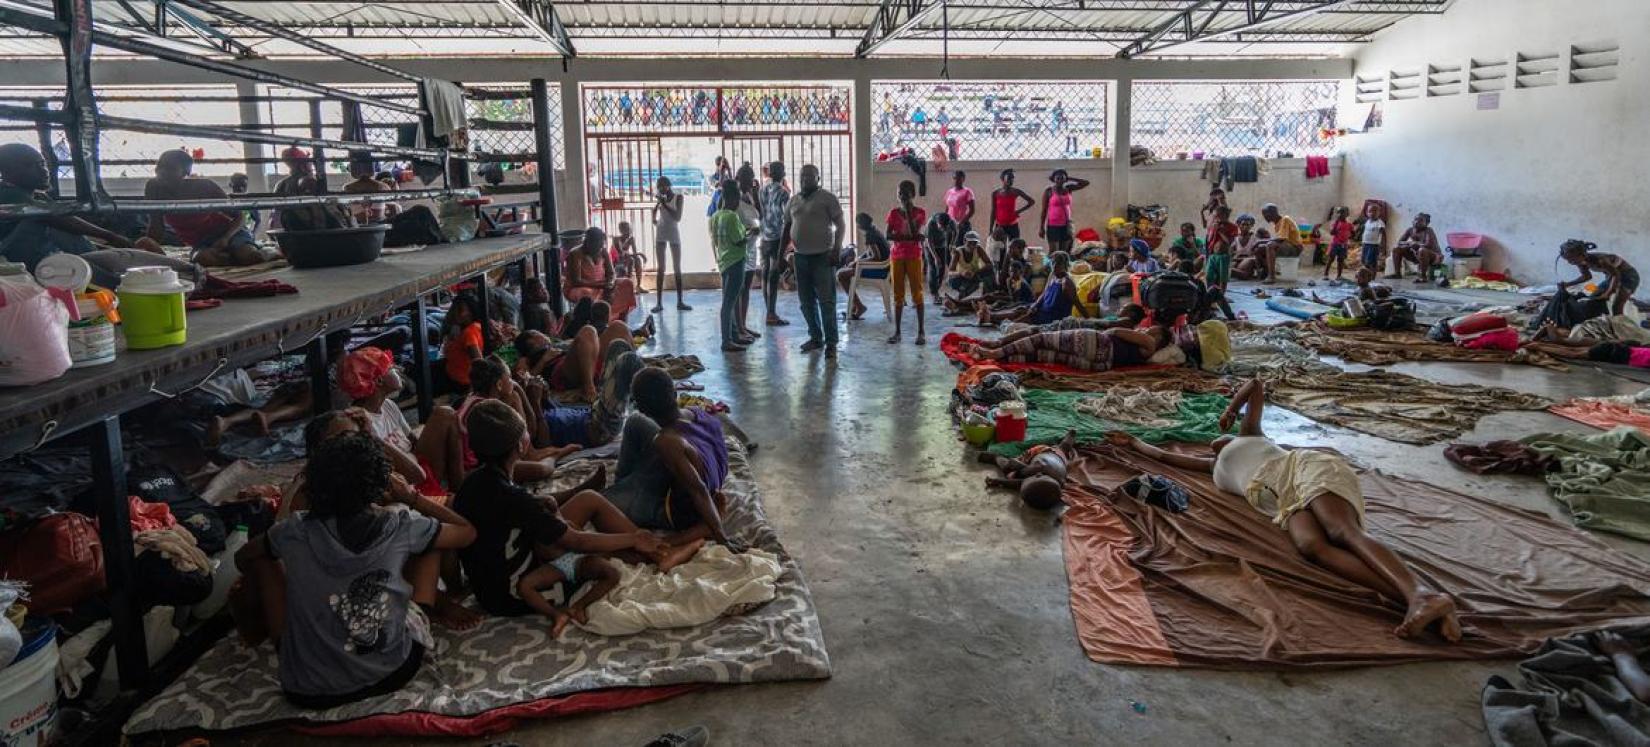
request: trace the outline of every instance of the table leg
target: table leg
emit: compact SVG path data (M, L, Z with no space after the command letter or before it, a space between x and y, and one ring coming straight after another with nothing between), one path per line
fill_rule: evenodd
M488 300L488 284L486 272L477 275L475 281L475 288L478 304L478 321L483 334L483 354L489 354L493 351L492 337L489 333L490 327L490 312Z
M310 378L310 386L312 402L312 412L317 415L324 413L331 409L331 381L328 375L330 364L327 346L327 334L317 335L306 347L306 365Z
M409 305L413 334L413 368L414 382L417 393L417 405L420 422L426 422L433 410L433 386L430 368L430 362L426 308L424 296L419 296Z
M103 558L120 686L124 690L134 689L142 685L148 674L148 659L141 612L137 605L132 571L134 551L126 484L127 478L118 416L111 415L86 428L90 443L95 496Z

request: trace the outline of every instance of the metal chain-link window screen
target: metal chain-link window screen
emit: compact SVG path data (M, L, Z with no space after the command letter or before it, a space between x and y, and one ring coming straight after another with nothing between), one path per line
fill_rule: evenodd
M813 130L846 131L851 127L849 114L852 92L846 87L820 86L816 87L770 86L721 89L721 108L725 130L731 132L754 131L806 131Z
M1151 81L1132 84L1130 135L1131 145L1148 147L1160 158L1173 158L1180 153L1210 157L1252 155L1265 157L1319 155L1332 155L1336 150L1336 140L1324 137L1323 130L1336 128L1341 81Z
M584 89L585 131L590 134L678 134L716 131L718 124L716 88L702 86L665 88L625 87L588 87Z
M912 81L879 81L871 84L873 150L883 153L909 147L925 158L937 147L943 147L951 160L1030 160L1093 157L1096 148L1107 148L1107 86L1106 82Z
M487 86L467 86L467 90L484 95L467 102L471 124L470 143L472 152L519 161L531 161L537 155L530 88L505 85ZM558 168L565 167L565 155L562 146L562 114L559 88L552 87L548 90L551 139L554 163Z

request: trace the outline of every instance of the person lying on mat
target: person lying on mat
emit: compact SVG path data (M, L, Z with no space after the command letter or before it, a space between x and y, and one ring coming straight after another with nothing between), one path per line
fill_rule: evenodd
M464 424L469 410L483 402L491 400L501 401L522 415L524 421L535 427L524 435L524 451L514 463L514 478L521 481L535 481L552 478L558 459L581 449L581 441L552 444L535 449L533 444L550 441L550 427L537 400L524 387L513 380L504 364L494 356L474 361L471 368L472 389L456 409L457 428L460 438L460 456L463 469L466 474L477 468L480 463L470 444Z
M393 471L380 444L367 433L347 432L323 440L311 450L305 471L309 507L275 524L267 533L243 546L234 557L249 592L257 594L267 635L276 641L279 678L284 696L299 708L326 709L397 691L414 678L433 643L426 616L436 604L441 551L464 549L476 539L476 530L464 517L424 496Z
M1051 275L1042 293L1034 303L1029 306L1012 308L1002 311L995 311L983 301L975 303L979 325L990 326L1004 321L1032 324L1045 324L1071 316L1074 312L1082 316L1088 316L1077 296L1076 283L1069 277L1070 259L1065 252L1057 252L1050 256Z
M193 261L203 266L242 266L256 264L267 259L245 226L247 217L243 211L174 212L151 216L146 238L157 243L164 238L164 229L168 228L194 250ZM227 195L213 180L192 176L194 160L185 150L164 151L157 159L154 178L146 182L144 199L165 200L228 200Z
M1081 370L1098 372L1120 367L1145 365L1158 350L1170 344L1171 336L1167 327L1158 326L1145 330L1114 328L1102 330L1086 329L1067 329L1033 334L1007 343L987 341L969 347L969 353L982 360L1016 363L1037 363L1062 365Z
M337 387L352 400L351 414L358 413L365 428L383 443L395 469L423 494L432 496L445 495L463 482L462 444L455 410L448 406L436 406L420 429L413 429L394 400L405 386L392 354L378 347L362 347L348 353L337 366Z
M729 457L721 420L700 408L679 408L674 381L663 369L647 368L636 374L630 391L636 412L625 421L614 484L603 493L638 526L669 533L666 539L674 545L708 538L736 552L742 552L744 545L729 535L724 524L725 496L720 492L729 474Z
M598 368L597 395L589 405L561 403L549 397L542 381L529 381L529 386L516 388L528 406L518 409L528 421L533 444L554 447L582 444L596 446L607 444L619 435L630 394L631 381L636 372L646 366L627 338L610 341Z
M1184 469L1213 474L1215 486L1228 493L1241 496L1285 530L1303 557L1344 579L1376 591L1407 606L1403 622L1394 631L1401 638L1414 638L1436 623L1438 631L1449 642L1458 642L1463 635L1453 599L1424 585L1394 552L1366 533L1364 526L1364 499L1357 476L1341 456L1307 449L1286 450L1273 442L1261 431L1265 384L1257 378L1242 385L1219 420L1223 431L1239 422L1238 436L1225 435L1213 440L1214 458L1177 454L1147 444L1127 433L1113 432L1106 436L1111 444Z
M1028 450L1018 459L1004 457L985 452L979 453L979 462L997 467L1003 477L989 477L985 480L987 488L1005 488L1017 490L1022 501L1035 509L1048 510L1060 504L1064 485L1067 479L1069 462L1076 457L1076 430L1069 430L1064 438L1055 445L1037 445Z
M1623 314L1627 303L1638 288L1640 278L1637 270L1619 255L1593 251L1598 247L1593 243L1572 239L1564 242L1560 251L1561 258L1578 268L1581 272L1581 276L1573 280L1559 283L1559 289L1564 290L1571 286L1584 285L1593 278L1593 271L1597 270L1605 276L1605 281L1591 297L1599 299L1609 299L1611 315L1619 316Z
M670 546L651 533L641 530L591 487L599 487L606 475L599 472L583 485L547 499L536 496L510 479L525 451L526 423L514 409L495 399L478 404L465 415L465 428L481 465L467 477L454 502L455 510L475 526L476 541L458 552L461 564L483 610L492 615L517 616L537 611L552 619L552 635L559 636L571 621L585 622L584 608L613 589L619 580L618 569L599 556L616 556L631 562L652 562L665 571L692 557L702 543ZM596 583L586 595L563 611L547 603L541 591L563 582L564 598L572 599L578 584L587 581ZM525 542L511 541L518 532ZM591 524L596 531L584 531Z
M1418 213L1415 218L1411 228L1406 230L1392 252L1393 272L1387 279L1401 279L1403 275L1403 265L1406 261L1418 264L1419 272L1416 283L1426 283L1432 268L1442 262L1443 254L1436 233L1430 226L1431 216L1426 213Z
M1038 334L1077 329L1099 330L1114 329L1134 329L1144 323L1147 312L1141 305L1130 303L1122 307L1115 316L1100 318L1083 318L1069 317L1045 324L1030 326L1010 332L995 341L987 341L982 344L992 347L1000 347Z

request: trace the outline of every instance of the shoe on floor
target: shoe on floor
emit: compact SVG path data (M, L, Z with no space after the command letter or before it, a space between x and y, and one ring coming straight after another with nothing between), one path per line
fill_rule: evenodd
M659 735L653 740L647 743L646 747L703 747L709 743L709 730L703 726L693 726L684 729Z
M747 346L736 343L730 342L722 344L721 349L724 352L744 352L747 350Z
M838 348L834 345L826 346L825 353L825 357L828 359L836 359L838 356Z
M824 342L817 340L809 340L801 345L800 348L801 352L808 353L820 350L824 347Z

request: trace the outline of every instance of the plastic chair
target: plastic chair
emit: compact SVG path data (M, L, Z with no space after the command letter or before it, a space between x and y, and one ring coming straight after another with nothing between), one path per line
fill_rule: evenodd
M854 271L850 284L850 299L856 297L859 288L862 283L878 286L884 305L885 315L888 319L892 319L893 304L891 283L887 275L891 272L891 261L872 262L863 260L855 260ZM866 270L884 270L884 277L867 277L863 274Z

